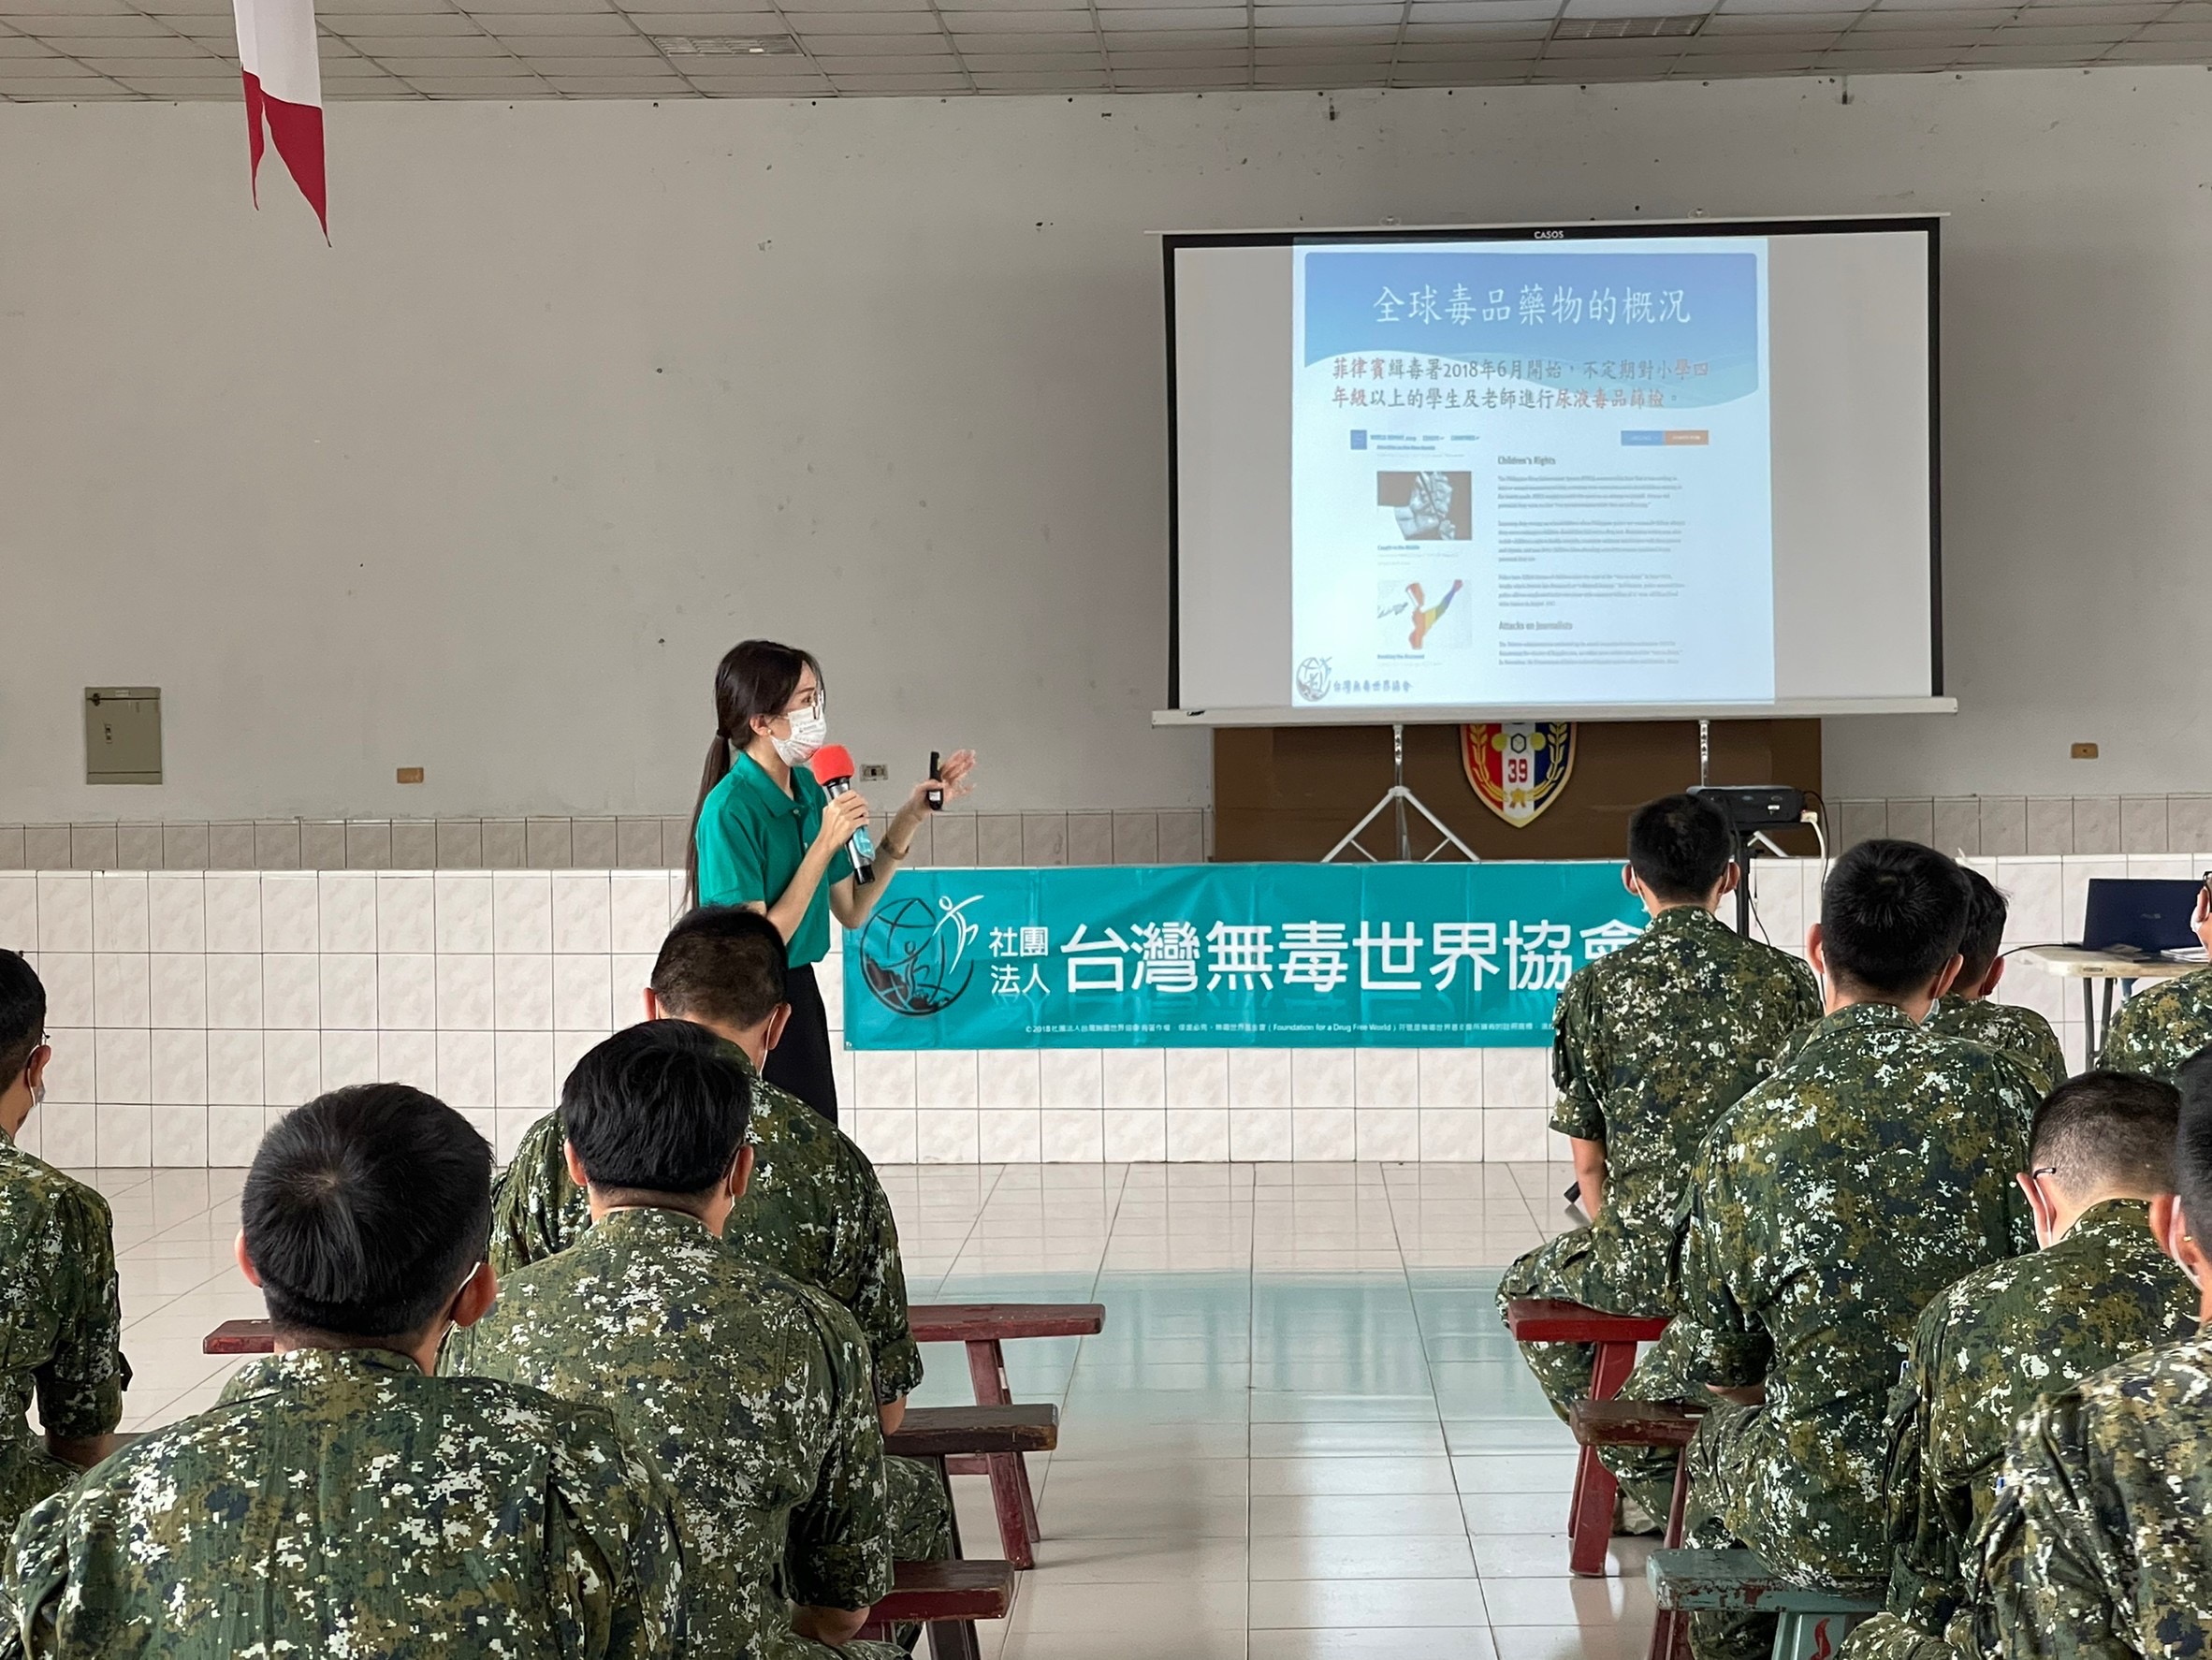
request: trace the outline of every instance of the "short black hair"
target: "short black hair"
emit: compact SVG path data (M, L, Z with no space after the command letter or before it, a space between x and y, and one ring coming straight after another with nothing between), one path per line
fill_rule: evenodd
M1627 860L1637 878L1659 899L1678 903L1703 900L1720 881L1735 853L1736 837L1728 817L1717 804L1700 795L1679 794L1650 801L1634 811L1628 825Z
M720 905L696 908L678 921L665 939L655 962L650 984L662 1007L670 1013L745 1032L764 1023L787 998L788 949L779 929L763 913L741 906Z
M1936 850L1912 841L1873 838L1857 844L1839 859L1824 885L1821 922L1824 955L1832 974L1860 990L1886 996L1909 995L1927 987L1958 950L1969 912L1969 889L1958 865Z
M2079 1074L2052 1089L2036 1112L2031 1138L2031 1168L2052 1167L2059 1185L2070 1193L2085 1195L2103 1188L2149 1196L2175 1190L2175 1153L2181 1102L2180 1091L2169 1084L2138 1074L2099 1070Z
M1988 976L2000 952L2008 914L2007 896L1977 870L1961 866L1970 892L1966 922L1957 950L1964 961L1957 983L1963 986L1977 985Z
M683 1020L658 1020L631 1027L600 1042L580 1059L564 1085L560 1112L565 1135L596 1190L687 1196L707 1192L727 1174L747 1135L751 1096L750 1070L734 1049L704 1027Z
M2180 1099L2178 1129L2174 1154L2176 1188L2191 1233L2205 1237L2212 1229L2212 1044L2197 1050L2177 1070L2176 1080Z
M48 1003L42 982L22 955L11 950L0 949L0 1089L5 1087L22 1074L32 1055L44 1041Z
M271 1321L280 1329L367 1338L413 1337L424 1332L487 1253L490 1223L492 1149L459 1112L409 1085L381 1082L332 1090L286 1114L265 1135L245 1182L241 1208L246 1250L259 1276Z

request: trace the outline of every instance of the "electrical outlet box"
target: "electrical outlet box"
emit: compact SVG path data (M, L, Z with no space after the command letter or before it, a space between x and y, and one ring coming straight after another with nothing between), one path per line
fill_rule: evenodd
M159 688L85 688L84 715L87 784L159 784L163 782L161 693Z
M2079 760L2094 760L2099 758L2099 745L2093 742L2077 742L2071 746L2070 758Z
M862 782L881 781L888 778L888 767L882 764L864 764L859 769L859 777Z

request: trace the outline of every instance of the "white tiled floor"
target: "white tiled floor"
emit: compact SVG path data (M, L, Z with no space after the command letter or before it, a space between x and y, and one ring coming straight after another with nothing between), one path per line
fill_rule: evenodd
M1499 1267L1568 1221L1557 1197L1570 1176L1557 1165L889 1166L882 1172L898 1215L913 1299L1102 1301L1108 1327L1097 1339L1023 1343L1008 1351L1016 1396L1062 1405L1060 1451L1032 1463L1045 1538L1009 1622L983 1634L996 1660L1291 1660L1437 1653L1480 1660L1630 1660L1644 1649L1652 1618L1639 1546L1623 1544L1614 1578L1576 1581L1564 1573L1572 1443L1546 1409L1496 1318L1492 1297ZM129 1353L137 1372L124 1427L158 1425L209 1405L234 1363L201 1357L199 1336L220 1319L261 1312L229 1257L241 1172L154 1170L92 1172L114 1204ZM967 1375L957 1352L933 1347L921 1403L965 1401ZM996 1538L982 1481L958 1482L968 1551L984 1555Z

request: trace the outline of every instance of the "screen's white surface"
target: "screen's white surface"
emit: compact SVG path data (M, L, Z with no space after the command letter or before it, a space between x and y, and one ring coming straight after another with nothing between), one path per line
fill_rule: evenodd
M1841 708L1928 698L1932 691L1928 239L1914 228L1484 244L1479 232L1447 242L1179 246L1174 253L1180 707L1273 711L1277 719L1343 719L1361 708L1561 710ZM1753 395L1702 408L1376 413L1372 427L1409 442L1352 453L1336 429L1370 417L1322 406L1335 363L1301 366L1302 255L1440 251L1525 261L1727 251L1756 259L1759 357ZM1671 478L1665 516L1683 523L1673 548L1623 561L1552 535L1553 551L1500 565L1495 531L1502 515L1501 480L1633 476L1657 470ZM1472 502L1451 541L1412 541L1392 526L1424 523L1377 507L1384 469L1464 473ZM1499 606L1499 575L1657 568L1677 592L1662 602L1580 598ZM1422 580L1430 605L1452 575L1467 584L1415 651L1404 636L1406 579ZM1496 642L1535 636L1587 644L1567 662L1505 662ZM1623 446L1624 430L1705 431L1701 446ZM1660 651L1609 652L1611 639L1659 641ZM1449 351L1439 316L1422 355ZM1549 470L1500 459L1549 456Z

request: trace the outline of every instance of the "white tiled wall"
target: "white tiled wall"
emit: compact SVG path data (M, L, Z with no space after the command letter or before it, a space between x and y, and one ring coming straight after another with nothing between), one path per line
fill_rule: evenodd
M416 1083L470 1114L504 1153L550 1103L570 1063L616 1024L636 1018L652 957L681 896L681 875L663 870L0 871L0 943L25 951L48 985L54 1052L48 1102L24 1135L33 1150L69 1164L244 1164L269 1116L328 1086L383 1077ZM844 1123L883 1161L1530 1159L1561 1154L1548 1129L1547 1054L1542 1049L1113 1050L839 1053ZM2212 853L1976 859L2013 898L2012 944L2074 937L2090 875L2187 877L2212 865ZM1767 938L1796 951L1817 903L1817 865L1776 860L1754 867L1758 922ZM2079 987L2016 966L2000 996L2041 1010L2058 1026L2071 1059L2081 1056ZM839 1023L841 982L834 960L822 976L834 1027Z

